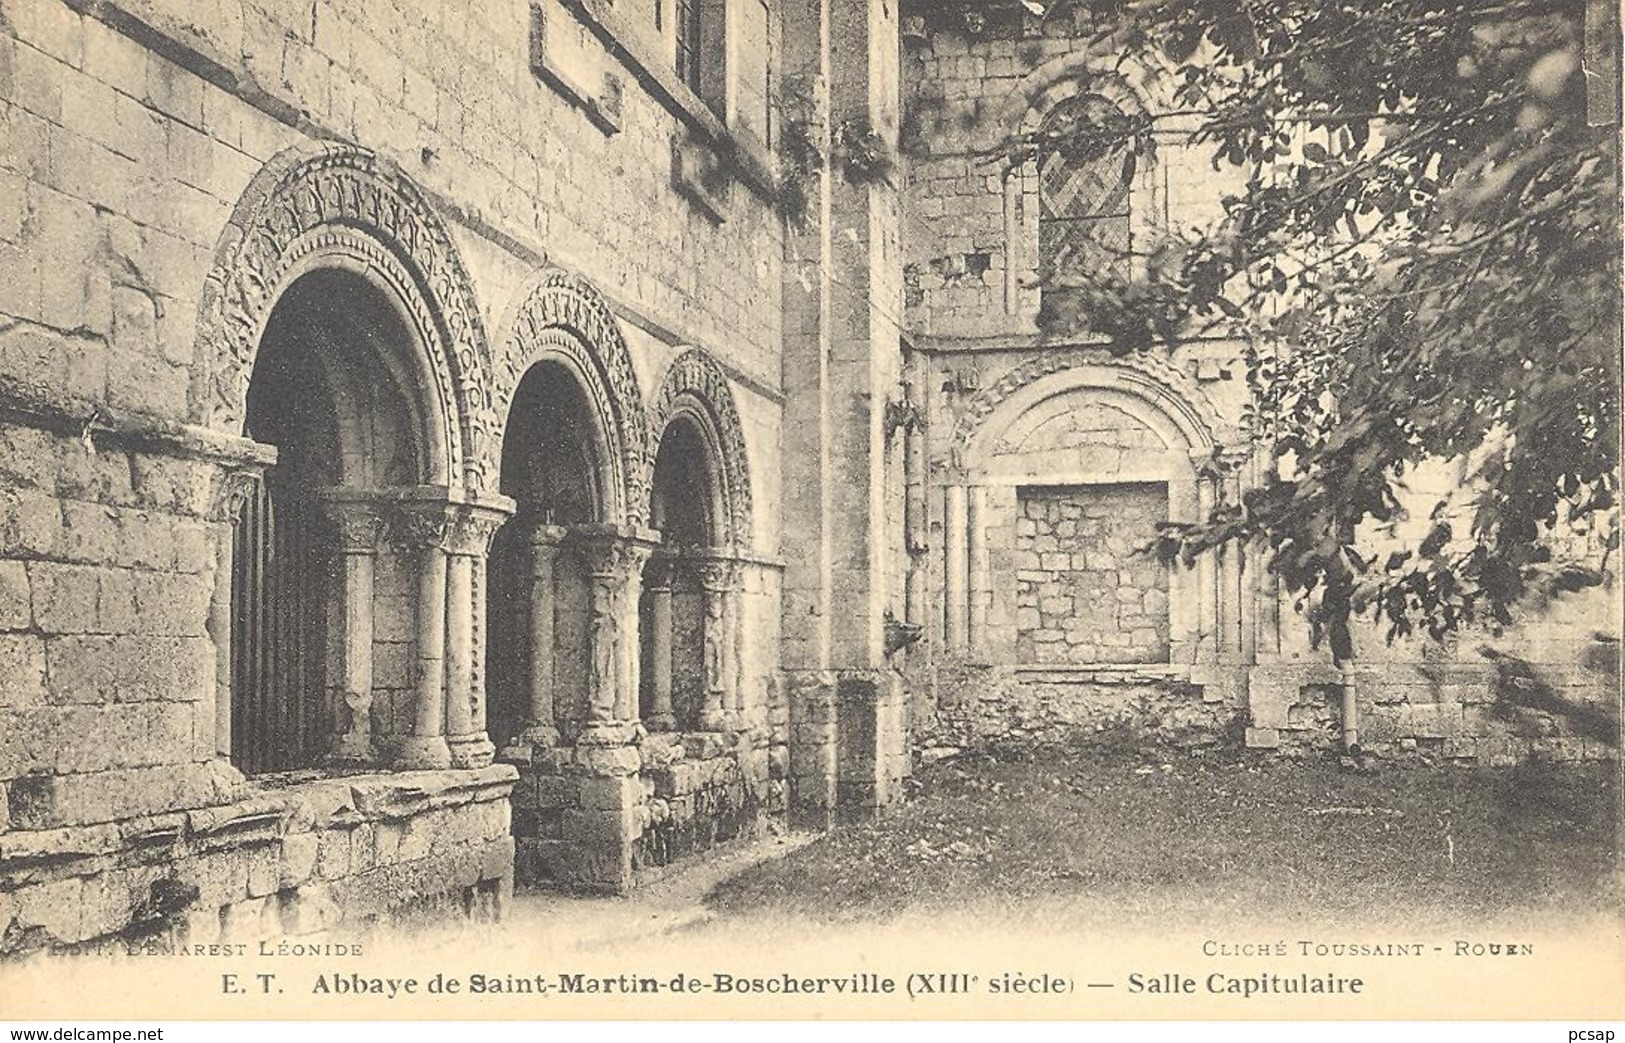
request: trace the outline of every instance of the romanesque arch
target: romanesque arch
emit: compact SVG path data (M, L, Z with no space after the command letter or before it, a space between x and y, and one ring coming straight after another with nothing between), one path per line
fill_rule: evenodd
M1165 567L1144 552L1162 522L1194 522L1214 503L1222 482L1232 480L1209 466L1227 435L1202 388L1164 357L1147 353L1119 359L1102 352L1039 355L978 392L960 416L953 434L953 468L943 488L945 604L944 633L948 646L1014 663L1053 667L1125 662L1188 665L1211 655L1221 587L1211 559L1192 570Z
M447 230L425 197L395 164L361 148L329 144L291 149L274 158L249 184L223 232L201 296L198 346L189 403L192 420L228 436L245 435L278 446L278 462L259 474L238 476L248 488L219 519L215 597L210 626L218 654L217 747L248 772L385 760L402 767L472 767L489 763L493 749L485 736L481 606L488 539L510 507L493 494L488 348L468 276ZM383 674L412 675L411 691L378 683ZM411 618L375 611L378 604L411 603Z
M1037 129L1048 112L1064 101L1081 93L1097 94L1108 99L1129 115L1144 116L1148 108L1141 90L1113 63L1093 52L1072 52L1052 58L1036 67L1012 87L999 102L988 130L997 137L991 144L996 148L1012 131L1031 132Z
M290 149L276 157L250 182L223 231L201 297L197 354L189 402L193 421L229 435L241 434L254 358L273 307L293 281L318 268L346 267L385 287L398 304L422 354L443 428L430 450L434 474L476 493L490 491L494 478L490 464L492 418L486 369L488 346L468 275L446 228L425 197L393 162L356 146L330 145Z
M587 280L557 269L542 274L525 294L507 323L493 358L490 399L497 426L495 445L502 446L514 399L525 376L538 363L551 360L567 369L579 384L592 410L600 466L604 469L602 521L638 525L646 524L651 456L648 422L642 406L642 397L627 344L607 302Z
M675 418L685 417L692 421L703 437L714 465L720 527L718 545L740 550L750 544L752 520L752 496L744 432L727 377L714 360L700 349L689 349L669 366L651 409L649 460L656 459L660 440Z
M1046 401L1086 387L1118 392L1139 403L1138 408L1154 426L1170 425L1177 438L1193 451L1210 452L1228 431L1223 430L1217 411L1199 385L1164 356L1144 353L1119 358L1101 351L1086 353L1046 353L1021 364L979 392L959 416L953 434L954 455L968 467L992 448L992 442L1022 415Z

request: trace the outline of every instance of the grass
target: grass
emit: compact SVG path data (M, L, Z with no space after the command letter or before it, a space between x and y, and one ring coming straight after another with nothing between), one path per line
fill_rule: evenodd
M1341 770L1335 762L1293 762L1232 755L1052 748L955 757L922 770L909 805L880 822L839 828L779 861L761 864L713 889L706 901L722 914L784 914L830 921L863 921L970 908L1131 927L1273 915L1284 920L1406 920L1421 912L1452 920L1547 912L1579 916L1614 908L1614 796L1618 765L1531 765L1505 770L1399 766L1368 774Z

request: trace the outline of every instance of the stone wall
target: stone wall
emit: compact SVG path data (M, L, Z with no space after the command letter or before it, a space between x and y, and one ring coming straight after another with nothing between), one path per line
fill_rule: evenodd
M783 817L787 810L786 747L770 742L766 732L700 733L650 733L639 727L635 741L620 755L584 747L534 747L510 752L521 774L513 796L517 879L521 884L618 894L674 863L727 842L758 836L769 817Z
M1241 342L1196 334L1175 345L1115 356L1086 329L1066 336L1041 329L1039 165L1008 146L1072 97L1097 95L1129 112L1165 104L1129 55L1087 53L1087 11L1010 4L962 6L903 3L906 182L904 194L905 323L918 361L924 464L914 484L925 515L925 642L910 653L910 723L915 749L927 752L983 743L1133 736L1324 755L1342 744L1342 679L1254 547L1232 547L1166 568L1122 567L1131 539L1112 529L1130 524L1146 536L1158 520L1193 521L1261 479L1240 425L1248 402ZM1361 631L1352 676L1361 746L1377 755L1499 762L1535 755L1604 757L1609 717L1616 717L1620 626L1616 584L1593 596L1528 608L1513 629L1464 633L1450 643L1388 638L1376 627ZM1179 119L1162 120L1156 159L1138 165L1129 184L1129 233L1139 245L1158 232L1209 222L1245 173L1212 167L1205 149L1186 144ZM1161 505L1116 503L1090 535L1079 535L1088 496L1157 487ZM1460 469L1444 463L1406 476L1419 498L1460 486ZM1418 498L1409 525L1427 527L1433 500ZM1425 489L1424 470L1444 484Z
M1167 661L1169 640L1166 567L1149 551L1158 523L1166 520L1166 487L1144 484L1056 490L1023 490L1017 529L1017 656L1023 664L1101 664Z
M449 917L498 918L511 895L513 851L508 819L512 769L497 767L478 772L360 775L237 794L236 799L201 810L126 817L93 825L9 831L0 836L0 959L36 952L173 951L178 947L284 938L359 937L376 924L405 924Z
M588 340L589 368L614 369L622 421L633 432L683 353L701 353L722 376L706 389L737 404L734 469L750 476L752 506L735 549L765 558L777 551L782 232L764 152L777 104L761 62L716 111L674 77L661 35L613 5L509 2L465 10L434 4L327 3L299 8L233 0L203 7L175 0L7 0L0 9L0 320L0 822L0 921L44 945L75 946L144 916L145 886L173 869L181 881L212 840L205 823L248 800L279 807L242 847L217 848L256 866L253 890L201 884L205 919L305 924L304 901L264 877L314 843L353 848L350 862L327 856L322 885L357 918L387 913L398 894L461 907L506 884L507 773L388 778L448 795L477 783L477 797L433 796L433 807L310 813L291 791L245 778L228 763L219 718L231 682L221 671L229 624L218 566L230 538L227 480L271 466L275 453L244 438L232 377L251 373L257 333L221 352L228 320L258 321L255 276L229 263L290 248L280 234L320 251L336 226L367 229L379 258L346 260L389 284L423 341L445 334L438 365L493 373L543 281L571 300L557 321ZM424 664L421 548L369 554L372 688L358 704L388 763L418 734ZM752 617L741 668L762 724L784 741L788 714L777 698L778 580L752 574L741 597ZM468 474L498 472L500 424L469 416L494 389L457 401L443 373L413 393L447 429L427 432L427 443L480 455ZM318 155L344 156L350 188L276 196L278 178ZM77 844L97 836L94 858L63 863L47 891L34 888L33 844ZM478 612L447 629L460 680L478 692ZM106 839L161 814L181 816L176 838L133 853ZM71 891L104 886L123 897L99 905L95 924L61 904ZM400 854L361 834L399 819L417 839ZM475 550L448 566L453 583L480 601ZM763 56L774 53L778 13L743 22ZM356 692L317 695L336 717ZM629 469L653 449L621 439ZM332 613L330 646L343 645L344 619ZM766 786L765 747L748 770ZM146 876L114 879L135 858ZM458 473L443 494L464 497Z

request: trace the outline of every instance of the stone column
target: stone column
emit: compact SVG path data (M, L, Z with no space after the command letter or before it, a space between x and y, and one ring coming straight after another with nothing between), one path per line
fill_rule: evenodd
M1198 628L1198 661L1215 662L1221 642L1219 608L1218 570L1215 551L1210 550L1200 555L1196 560L1197 594L1199 607ZM1198 520L1203 523L1210 517L1215 504L1215 479L1200 474L1197 480Z
M207 739L214 755L229 760L231 755L233 646L232 631L235 526L248 499L264 475L258 471L225 471L218 476L212 494L209 517L215 531L215 569L213 590L206 627L216 647L214 716L212 734Z
M987 489L982 486L970 487L967 512L968 546L968 612L967 643L972 655L981 655L986 650L988 603L990 596L990 584L988 551L986 535L987 513Z
M696 570L704 594L705 616L703 628L703 702L699 726L706 731L727 730L731 712L736 703L734 690L737 672L734 668L735 645L732 628L738 614L737 605L739 570L737 561L717 557L697 561Z
M590 574L589 668L587 728L591 731L636 722L639 669L638 619L638 595L642 571L655 542L608 526L597 526L576 530L577 548Z
M446 729L452 766L463 768L485 767L493 762L495 750L486 732L485 653L485 575L492 536L512 512L497 506L461 505L452 508L453 523L448 535L446 687L447 696Z
M673 689L673 597L674 563L669 557L658 553L650 562L646 576L646 586L650 595L650 670L651 709L649 718L644 722L651 731L672 731L678 727L672 703Z
M559 742L555 711L556 603L556 565L560 546L567 532L563 527L538 523L531 528L529 540L531 551L529 690L530 700L530 720L520 738L530 744L552 746Z
M928 570L928 562L924 556L928 543L926 435L922 423L912 423L906 427L904 458L906 492L905 501L904 541L908 557L906 584L905 621L912 624L924 624ZM923 375L917 383L911 383L910 397L912 402L917 393L911 389L924 382ZM923 362L910 361L911 368L924 369Z
M447 768L452 762L445 729L445 655L447 568L446 545L452 520L445 502L403 505L395 520L395 543L417 555L418 575L415 636L417 651L413 672L415 712L413 730L400 746L400 766L417 769Z
M969 572L967 541L969 526L967 491L965 485L948 486L945 497L944 538L945 549L944 606L944 630L945 644L950 650L963 651L966 645L968 622L968 603L966 585Z
M328 659L339 666L335 705L339 711L332 754L335 762L367 764L376 760L371 723L373 694L374 568L378 546L386 519L376 504L325 497L319 502L337 532L337 549L341 563L341 596L337 599L341 612L337 647Z

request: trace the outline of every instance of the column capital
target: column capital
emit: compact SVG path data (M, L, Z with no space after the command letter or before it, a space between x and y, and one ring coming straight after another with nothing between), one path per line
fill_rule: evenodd
M686 558L703 588L710 593L727 593L738 589L742 576L741 564L737 559L718 553L700 552Z
M338 551L347 554L365 554L375 552L389 520L388 506L372 501L343 496L343 490L331 489L316 492L315 502L321 512L333 526L338 538Z
M407 549L416 550L446 549L456 520L449 502L408 502L393 504L388 516L388 530L391 541Z
M614 578L628 583L637 577L655 549L659 546L658 534L650 530L608 525L594 525L571 528L566 539L592 575L601 578Z
M496 506L481 504L456 504L448 508L450 522L447 533L446 548L451 555L482 558L488 555L491 541L497 531L512 515L512 511Z
M545 549L555 551L566 539L570 532L568 528L538 520L521 518L520 523L527 524L526 533L528 541L533 549Z
M211 483L210 500L207 517L210 521L231 522L236 520L247 502L263 479L264 471L256 468L223 470L218 472Z

